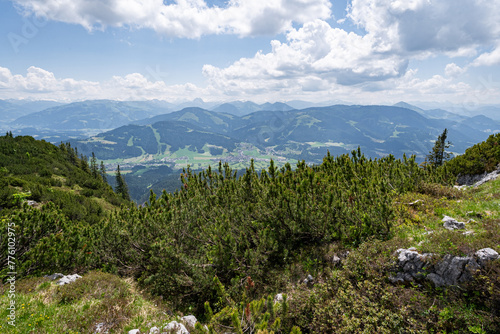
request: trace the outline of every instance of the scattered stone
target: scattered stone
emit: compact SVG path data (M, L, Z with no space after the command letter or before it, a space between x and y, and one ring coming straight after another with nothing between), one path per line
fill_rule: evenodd
M104 327L105 323L98 323L97 325L96 323L96 328L94 333L96 334L97 333L108 333L107 329L106 332Z
M196 326L197 321L196 317L193 315L189 315L181 318L180 320L189 331L191 331L195 329L195 324Z
M311 284L314 282L314 278L309 274L308 275L306 278L307 279L304 279L303 283L306 284L312 283Z
M283 295L282 293L278 293L274 298L274 304L278 303L282 303L284 300Z
M64 275L60 273L55 273L51 275L45 275L44 277L49 279L52 280L56 280L56 279L64 277Z
M465 227L465 223L463 222L459 222L455 219L451 217L447 216L443 216L445 217L441 220L445 223L443 223L443 227L449 230L462 229L466 228Z
M474 231L466 231L462 233L464 236L469 236L474 235Z
M160 330L159 328L155 326L155 327L150 328L149 333L152 334L160 334Z
M334 256L333 254L332 261L333 265L335 266L339 266L341 265L341 261L342 261L340 257L339 257L335 254Z
M128 334L141 334L140 330L138 329L133 329L129 331Z
M33 200L28 200L27 203L27 205L33 207L39 204L39 203Z
M462 186L455 185L454 188L460 190L466 189L468 186L466 185L460 185Z
M485 261L489 261L494 260L499 258L499 254L494 250L490 248L484 248L479 250L474 254L478 257L478 259L479 263L483 264Z
M81 278L81 276L77 274L73 274L75 275L67 275L62 277L57 283L58 285L62 285L71 283L75 281L80 278Z
M165 326L163 330L170 334L189 334L189 333L185 326L181 323L175 322L177 321L172 321Z

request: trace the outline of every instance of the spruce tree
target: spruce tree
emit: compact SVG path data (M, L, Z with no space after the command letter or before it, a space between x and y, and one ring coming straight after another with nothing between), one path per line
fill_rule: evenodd
M445 128L442 134L438 136L432 149L426 157L426 163L434 167L438 167L442 165L445 161L450 160L451 154L445 151L451 146L451 142L447 141L447 129Z
M103 181L107 183L106 169L104 164L103 161L101 161L100 166L100 173L101 177L103 180Z
M92 176L97 179L99 175L98 167L97 162L96 156L95 156L94 152L92 152L92 156L90 162L90 168Z
M125 181L120 172L120 167L118 164L116 174L116 185L115 192L119 195L126 200L130 201L130 196L128 191L128 187Z

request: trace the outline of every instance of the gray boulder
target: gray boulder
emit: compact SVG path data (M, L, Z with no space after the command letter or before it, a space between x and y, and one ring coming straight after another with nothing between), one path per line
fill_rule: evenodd
M465 227L465 223L463 222L459 222L455 219L451 217L447 216L444 216L443 220L442 218L443 223L443 227L449 230L462 229L466 228Z
M400 283L413 281L415 279L419 279L423 278L426 272L426 265L429 259L433 255L428 253L422 254L418 253L414 247L409 249L398 249L396 252L398 256L398 267L399 271L396 275L389 278L393 283Z
M155 327L150 328L149 333L150 334L160 334L160 330L159 328L155 326Z
M189 334L189 332L183 324L175 321L173 321L169 323L164 327L163 331L170 334Z
M80 278L81 278L81 276L77 274L73 274L75 275L67 275L62 277L57 283L59 285L63 285L71 283L75 281Z
M180 320L185 327L190 331L194 330L197 320L195 316L193 315L189 315L181 318Z
M60 273L55 273L51 275L45 275L44 277L49 279L52 280L56 280L56 279L64 277L64 275Z
M478 259L478 262L482 265L487 261L495 260L499 258L499 254L494 250L490 248L485 248L478 250L475 254Z
M282 303L284 300L283 294L281 293L279 293L275 295L274 300L274 304L278 303Z
M471 272L476 269L479 269L479 266L475 259L471 256L463 257L454 257L448 254L434 267L433 273L441 278L443 280L437 279L432 280L436 276L426 277L430 280L437 286L444 286L457 285L471 280L472 278Z
M133 329L129 331L128 330L128 334L141 334L140 330L138 329Z
M309 274L308 275L304 280L303 283L306 284L312 284L314 282L314 278Z

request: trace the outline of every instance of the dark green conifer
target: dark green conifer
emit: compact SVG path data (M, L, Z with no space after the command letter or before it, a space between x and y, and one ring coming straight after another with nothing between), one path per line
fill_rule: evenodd
M442 165L445 161L450 160L451 154L445 151L451 146L451 142L447 141L447 129L445 128L442 134L438 136L438 138L435 143L432 149L426 157L426 163L434 167L438 167Z
M95 155L93 151L92 154L92 156L90 162L90 169L91 173L94 178L98 178L99 174L99 172L97 164L97 160Z
M100 166L100 173L101 177L105 183L106 181L107 183L106 169L104 164L103 161L101 161Z
M119 195L126 200L130 201L130 197L127 184L121 174L120 170L120 166L118 164L116 174L116 185L115 192Z

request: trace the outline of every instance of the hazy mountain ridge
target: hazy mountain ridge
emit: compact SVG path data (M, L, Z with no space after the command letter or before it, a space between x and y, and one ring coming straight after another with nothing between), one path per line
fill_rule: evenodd
M246 157L301 159L319 163L327 150L336 155L346 153L360 146L367 155L377 157L392 154L398 156L404 153L415 154L422 160L443 128L449 128L449 138L454 145L451 151L462 154L466 147L483 140L490 134L500 130L500 123L483 115L469 117L438 109L426 110L404 102L391 106L364 106L343 104L323 107L315 106L303 109L296 109L285 103L269 103L259 104L247 101L235 101L221 104L198 99L191 102L191 106L175 111L177 105L163 101L121 101L101 100L77 102L52 107L20 117L10 123L16 135L31 135L56 143L70 139L94 137L93 139L79 141L84 153L90 155L93 150L101 160L134 158L149 154L159 158L185 148L191 153L206 154L206 158L221 158L220 154L211 155L210 151L218 153L225 152L243 156L235 147L247 143L260 152ZM3 115L21 115L22 102L0 101L0 109ZM40 101L38 107L53 103L49 101ZM158 139L158 128L166 140ZM294 105L301 105L300 101L292 101ZM168 132L165 125L173 126ZM160 122L168 122L162 125L154 125Z
M404 153L417 155L422 161L437 137L445 128L449 128L449 139L453 144L452 152L463 153L466 148L479 141L485 140L489 134L500 128L500 123L483 116L478 116L457 121L446 119L427 118L420 112L396 106L335 105L327 107L316 107L300 110L257 111L241 117L195 107L136 121L134 125L129 125L101 134L89 140L76 143L86 155L95 152L99 159L138 158L146 154L157 155L157 159L163 159L179 150L186 149L191 152L204 155L208 158L221 158L221 152L240 155L236 149L241 145L250 144L269 158L304 159L309 162L319 163L328 150L335 155L347 153L359 146L368 156L377 157L393 154L400 157ZM152 131L148 127L160 133L161 140L154 140Z
M133 102L125 102L105 100L77 102L50 108L18 118L12 124L16 126L31 126L43 129L72 130L99 129L111 129L131 123L132 121L148 117L168 111L168 108L159 108L153 104Z

